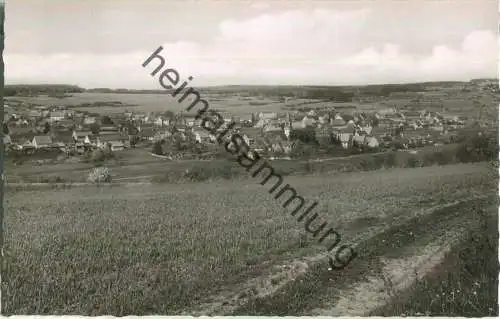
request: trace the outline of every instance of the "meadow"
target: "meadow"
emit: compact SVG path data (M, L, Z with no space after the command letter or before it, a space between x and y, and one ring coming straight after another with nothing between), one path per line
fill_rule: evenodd
M70 106L77 110L103 114L116 113L122 113L127 110L141 112L159 112L170 111L175 112L184 111L189 105L187 100L182 103L179 102L168 94L137 94L115 93L94 93L87 92L83 93L72 93L71 96L61 99L47 96L27 97L15 97L15 100L46 106ZM244 98L239 98L238 96L226 97L220 97L217 95L200 93L201 97L207 99L211 109L216 109L229 112L236 116L247 115L256 112L266 111L270 112L279 110L284 107L284 103L275 101L270 99ZM84 103L108 102L115 101L123 102L124 106L74 107ZM260 105L251 104L258 101Z
M257 278L274 264L289 261L323 251L325 247L315 243L304 230L258 182L219 181L191 184L162 184L72 188L58 190L6 191L5 273L2 277L2 302L4 314L29 314L140 315L189 313L191 309L222 289L238 291L242 282L249 278ZM485 163L461 164L410 169L395 169L317 177L311 176L290 176L286 179L305 199L319 201L318 214L338 227L344 237L369 236L368 228L377 225L386 225L411 218L416 210L476 195L494 194L496 179Z

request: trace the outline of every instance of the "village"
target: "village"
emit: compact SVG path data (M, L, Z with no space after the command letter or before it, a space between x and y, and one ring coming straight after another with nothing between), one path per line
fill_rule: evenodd
M412 149L435 143L452 143L456 133L467 124L468 117L427 111L400 110L390 107L373 112L338 112L334 109L317 107L283 112L261 112L243 116L234 116L227 112L220 112L226 123L235 122L234 129L245 138L248 145L256 151L275 154L290 154L298 141L321 147L338 146L344 149L371 150L392 149ZM117 152L130 148L154 148L153 153L160 155L180 156L182 148L179 143L165 143L165 141L178 141L196 144L206 151L216 146L216 138L202 127L202 119L197 119L192 115L181 112L175 113L169 111L162 113L128 112L102 115L62 107L36 106L31 108L13 107L9 105L6 109L4 128L4 142L7 152L20 152L27 155L50 151L56 153L61 152L70 155L78 155L96 149L106 149ZM154 144L162 141L161 152Z

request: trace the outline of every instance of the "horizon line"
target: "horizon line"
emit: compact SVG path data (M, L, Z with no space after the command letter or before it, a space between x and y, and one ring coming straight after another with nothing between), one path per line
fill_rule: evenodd
M195 88L212 88L235 87L323 87L327 88L329 87L333 88L344 87L357 87L389 85L406 85L417 84L440 83L467 83L476 80L494 80L499 81L499 77L477 77L466 80L432 80L409 82L400 82L376 83L354 84L341 84L337 85L325 84L225 84L207 85L192 87ZM85 90L105 89L114 90L148 91L165 91L159 88L137 88L115 87L116 88L108 87L84 87L77 84L59 83L39 83L28 82L22 83L5 83L4 87L11 86L20 86L24 85L35 86L75 86Z

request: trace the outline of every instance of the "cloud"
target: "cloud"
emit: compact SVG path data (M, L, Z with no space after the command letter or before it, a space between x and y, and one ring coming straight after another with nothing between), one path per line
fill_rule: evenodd
M212 39L203 43L181 42L164 43L164 55L169 66L178 70L182 78L193 77L192 85L235 84L319 84L332 85L401 82L435 80L466 80L472 77L497 76L498 38L491 30L477 30L465 35L460 47L453 47L445 43L436 45L427 56L408 53L397 43L364 44L357 41L369 26L367 22L372 12L368 9L345 11L314 9L307 11L294 10L276 14L262 14L246 20L227 20L220 22L218 34ZM110 55L76 54L62 54L42 56L6 53L6 79L11 82L17 81L75 83L87 87L105 86L114 87L158 87L157 81L147 76L150 71L142 69L141 64L157 47L152 47L137 51Z
M263 2L259 2L255 3L252 3L250 6L251 10L252 9L260 10L267 9L271 6L267 3Z

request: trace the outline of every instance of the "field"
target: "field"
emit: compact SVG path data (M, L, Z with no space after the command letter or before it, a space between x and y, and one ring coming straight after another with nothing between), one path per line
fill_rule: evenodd
M341 305L342 282L353 287L362 280L362 274L373 268L382 256L415 254L418 249L443 238L440 248L452 243L442 230L466 230L474 225L478 210L491 211L495 204L496 173L484 163L408 169L395 169L317 177L309 176L286 176L286 181L309 201L318 200L317 211L322 221L327 221L342 234L343 240L358 245L360 256L347 269L334 273L328 272L324 257L325 245L316 244L303 228L257 181L217 181L193 184L163 185L131 184L124 186L71 188L64 190L8 191L6 195L6 273L3 279L2 296L4 314L62 314L109 315L200 314L295 315L307 313L332 314L332 300L337 300L335 311L344 316L367 312L366 304L358 303L349 307ZM412 241L408 237L411 229L422 234ZM398 253L391 252L392 246L382 242L391 241L400 244L393 247ZM328 282L336 279L334 290Z
M312 174L310 173L327 174L338 172L369 170L373 170L382 168L427 166L441 164L451 164L457 162L456 156L459 144L450 144L437 148L433 146L420 148L417 154L413 155L405 152L383 152L375 154L362 154L347 156L334 156L326 154L316 159L288 160L278 160L272 161L273 168L282 175ZM161 178L169 174L178 174L187 170L194 171L202 171L208 174L207 178L248 178L249 174L232 158L220 158L212 160L188 160L170 161L151 156L149 149L137 148L123 151L116 154L116 158L105 163L110 170L114 181L150 181L154 178ZM86 163L77 158L72 158L56 163L47 163L39 166L33 165L34 160L16 166L9 156L5 162L6 180L11 183L26 182L31 183L57 181L68 183L85 182L89 172L95 165L91 163Z
M51 106L56 105L74 106L84 103L107 102L118 101L122 102L125 106L112 107L108 106L73 108L77 110L100 113L100 114L121 113L126 110L130 111L145 112L161 112L168 111L177 112L185 110L189 105L188 100L180 103L168 94L136 94L114 93L110 94L106 93L73 93L72 96L61 99L45 96L31 97L17 97L14 99L34 104ZM267 111L279 111L285 104L268 99L256 99L246 100L235 97L223 97L225 98L214 97L208 94L204 95L200 92L201 98L206 98L209 103L211 109L216 109L229 112L234 115L247 115L254 112ZM262 103L262 105L250 105L251 101Z

